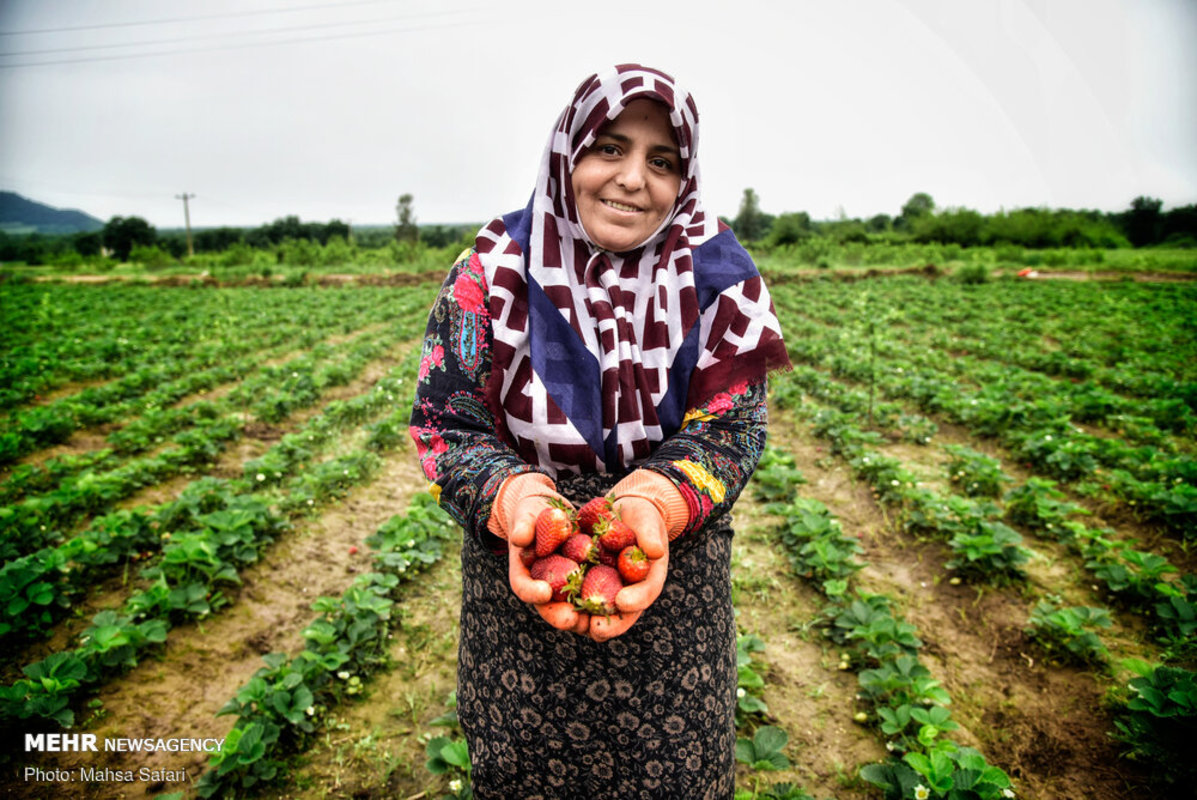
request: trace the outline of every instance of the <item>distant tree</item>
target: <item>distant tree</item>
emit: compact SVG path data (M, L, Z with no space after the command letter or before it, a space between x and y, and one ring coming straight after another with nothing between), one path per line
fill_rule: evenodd
M760 209L758 196L752 188L745 188L737 216L732 222L732 227L738 238L743 241L756 241L760 239L766 234L768 229L763 215Z
M98 256L101 251L103 243L101 233L97 231L76 234L73 238L73 246L76 252L85 257Z
M396 208L397 220L394 231L395 239L399 242L417 242L419 238L419 229L417 224L413 206L413 195L406 193L399 197Z
M143 219L139 217L126 217L114 216L105 225L101 233L104 247L110 250L118 261L127 261L133 248L138 245L147 246L154 244L157 237L156 230Z
M867 230L871 233L883 233L890 230L893 224L892 218L886 214L877 214L870 218L865 224Z
M1134 246L1139 247L1153 244L1159 241L1163 229L1161 212L1162 204L1161 200L1144 196L1138 196L1131 203L1131 207L1124 217L1124 225L1126 236Z
M1190 205L1173 208L1163 215L1163 229L1161 233L1163 241L1169 244L1187 247L1197 247L1197 205Z
M907 231L911 230L914 221L930 214L934 211L935 205L931 196L926 193L920 192L911 196L902 207L900 214L893 224L896 229Z
M420 241L429 246L437 248L447 247L461 241L466 234L476 231L475 226L447 225L429 225L420 227L419 235Z
M194 237L194 249L198 252L223 252L236 243L242 241L244 234L240 228L230 227L219 227L195 231Z
M320 240L323 245L335 236L346 241L350 240L351 230L349 224L337 219L332 219L324 227L323 235Z
M963 246L974 246L980 243L985 220L979 212L965 208L945 209L937 214L922 214L914 218L911 223L911 230L915 240L922 242L937 242L945 244L957 244Z
M803 241L813 235L813 228L810 216L807 212L795 212L780 215L773 221L767 241L768 246L780 246L796 244Z
M184 235L175 233L158 236L156 246L160 253L167 254L175 259L181 259L187 255L187 244ZM165 266L159 259L159 254L143 253L142 257L147 266ZM131 260L137 261L138 254L135 249L131 254Z

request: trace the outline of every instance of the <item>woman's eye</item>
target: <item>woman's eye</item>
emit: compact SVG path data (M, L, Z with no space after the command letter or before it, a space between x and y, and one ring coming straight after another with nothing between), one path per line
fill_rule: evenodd
M663 171L672 171L673 167L672 162L664 158L655 158L650 161L651 166Z
M618 155L619 151L616 145L612 144L601 144L596 149L596 151L605 155Z

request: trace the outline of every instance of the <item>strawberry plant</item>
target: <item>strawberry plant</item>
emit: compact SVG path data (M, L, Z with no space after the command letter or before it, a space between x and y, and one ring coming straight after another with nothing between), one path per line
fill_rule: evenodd
M1148 604L1170 590L1163 577L1178 570L1164 558L1154 553L1136 550L1121 544L1088 561L1085 566L1093 571L1094 576L1105 583L1110 592L1132 604L1143 603Z
M918 662L916 656L902 655L883 662L876 668L863 670L858 674L858 680L865 698L875 705L899 706L904 705L936 705L945 706L950 704L950 698L937 680L933 679L929 670Z
M737 633L737 705L735 713L735 724L738 729L744 728L752 722L761 722L769 712L761 696L765 683L759 671L759 665L751 654L765 650L765 643L756 635Z
M893 615L889 598L882 595L873 595L858 592L857 597L845 605L835 606L840 611L833 617L828 635L838 644L852 647L855 652L855 660L859 662L878 663L887 661L902 655L916 656L923 643L916 635L917 631L915 626L897 619Z
M958 746L942 739L928 754L913 752L905 753L901 760L894 759L882 764L866 765L861 771L861 777L883 790L886 800L996 800L1014 797L1009 778L1001 769L989 765L982 754L971 748Z
M858 539L844 535L839 522L820 501L808 498L796 497L789 505L773 504L767 508L773 513L780 513L787 517L787 521L779 527L778 533L786 549L794 572L807 577L822 580L845 578L862 567L854 558L862 549Z
M931 747L941 732L958 729L959 725L953 721L947 708L939 705L932 705L928 707L901 704L877 707L881 730L888 738L887 747L891 752L904 753L912 750L927 749Z
M289 493L279 506L286 512L304 513L314 511L314 506L344 497L350 489L375 474L381 465L381 460L377 454L368 451L354 453L317 464L292 479L288 484Z
M1197 653L1197 605L1192 599L1197 597L1197 581L1186 581L1187 590L1185 595L1176 594L1165 597L1154 605L1156 629L1159 639L1165 648L1165 657L1189 663Z
M789 737L783 729L772 726L762 726L756 730L751 739L741 737L736 739L735 756L737 761L749 765L752 769L770 771L787 769L791 763L784 753Z
M456 692L452 691L447 700L449 710L444 714L430 721L430 725L448 728L449 733L429 738L425 748L427 759L425 766L430 773L440 776L449 776L448 787L451 794L441 796L443 800L472 800L471 774L472 766L469 756L467 743L460 736L461 732L456 709Z
M1110 627L1111 622L1108 612L1102 608L1080 606L1062 607L1060 597L1052 596L1038 603L1032 612L1025 633L1049 653L1060 657L1063 661L1084 664L1104 664L1109 653L1093 629Z
M74 711L69 707L73 695L88 677L88 667L83 657L76 653L65 651L59 651L38 662L29 665L22 669L26 679L17 681L9 686L0 686L0 716L10 720L15 719L26 720L40 718L52 720L62 727L69 728L74 724Z
M944 564L946 568L954 571L963 578L999 583L1026 578L1021 567L1033 554L1021 545L1022 538L1017 532L1000 522L992 520L980 520L972 530L958 533L949 541L955 557Z
M930 443L938 431L938 426L935 422L920 414L902 411L898 417L894 427L902 441L922 445L926 445Z
M767 503L789 501L793 499L795 487L806 482L796 465L796 461L792 455L779 449L766 445L752 480L752 492L757 499Z
M1001 495L1005 484L1012 482L1011 478L1001 470L1001 462L963 445L946 445L944 449L952 456L946 466L950 482L967 496L996 498Z
M1070 516L1089 513L1079 505L1066 501L1063 492L1059 491L1057 482L1045 478L1031 477L1024 484L1009 491L1005 497L1005 517L1013 523L1054 538L1064 534L1063 524Z
M1128 683L1130 695L1117 711L1115 738L1127 746L1127 756L1144 764L1158 775L1161 784L1179 792L1188 791L1197 779L1197 769L1191 756L1192 743L1197 735L1197 676L1190 670L1166 666L1153 666L1141 661L1131 660L1123 663L1138 675Z

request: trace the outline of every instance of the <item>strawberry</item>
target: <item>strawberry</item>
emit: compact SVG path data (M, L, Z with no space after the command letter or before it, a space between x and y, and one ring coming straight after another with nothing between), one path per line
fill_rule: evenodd
M556 551L561 544L572 535L575 529L574 518L568 507L559 500L554 500L550 506L538 515L535 525L535 547L536 555L542 558Z
M519 557L522 563L525 567L530 569L532 565L537 559L534 547L520 548Z
M607 521L605 525L600 522L598 534L599 543L602 548L614 553L618 553L637 542L635 532L619 518L615 517Z
M580 532L572 534L561 546L559 553L581 564L597 562L600 549L592 536Z
M582 506L578 513L578 525L582 532L590 534L596 533L595 527L602 519L610 520L614 514L610 496L595 497Z
M618 567L618 553L610 551L600 546L598 549L598 563L613 567Z
M557 554L550 554L549 556L535 560L530 569L531 577L536 580L540 580L548 582L553 592L551 600L557 602L569 600L576 596L582 581L583 570L577 562Z
M645 580L649 571L649 563L645 554L638 546L632 545L621 551L618 557L618 570L623 580L630 584Z
M609 616L616 613L615 597L623 585L617 569L600 564L590 567L582 581L580 593L574 601L578 609L591 614Z

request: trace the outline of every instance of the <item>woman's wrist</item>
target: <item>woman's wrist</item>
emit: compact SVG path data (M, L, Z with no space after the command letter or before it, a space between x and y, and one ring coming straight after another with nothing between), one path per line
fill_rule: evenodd
M486 528L493 534L505 540L508 538L511 516L521 501L530 496L560 497L550 476L540 472L530 471L516 474L505 479L501 484L493 502Z
M684 531L690 520L689 506L677 486L666 476L648 469L637 469L619 481L610 492L613 500L635 497L649 501L656 507L664 522L668 538L672 541Z

